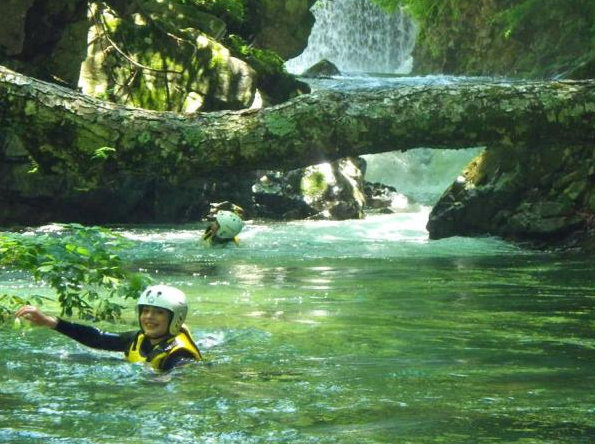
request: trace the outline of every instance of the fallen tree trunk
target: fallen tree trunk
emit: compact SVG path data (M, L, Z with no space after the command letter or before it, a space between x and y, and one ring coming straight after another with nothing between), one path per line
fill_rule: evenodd
M279 106L264 109L185 115L128 108L94 99L69 89L29 78L0 66L0 131L4 146L19 144L44 173L85 175L105 178L121 170L134 171L148 176L165 177L173 176L181 180L228 169L249 170L264 168L286 169L299 167L348 156L424 147L451 148L498 145L523 145L536 147L572 144L592 144L595 140L595 81L571 81L415 86L400 86L389 90L340 92L328 91L299 97Z

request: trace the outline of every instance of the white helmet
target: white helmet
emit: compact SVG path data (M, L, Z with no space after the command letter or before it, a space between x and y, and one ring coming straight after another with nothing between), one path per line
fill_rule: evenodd
M153 306L165 309L171 312L172 314L169 326L169 334L176 335L179 333L184 322L188 311L188 307L185 294L177 288L165 285L148 286L143 292L138 300L137 305L139 312L139 317L141 312L141 305Z
M216 233L216 236L223 239L232 239L239 234L242 229L244 225L243 221L236 213L229 211L220 211L216 213L215 218L219 226L219 227Z

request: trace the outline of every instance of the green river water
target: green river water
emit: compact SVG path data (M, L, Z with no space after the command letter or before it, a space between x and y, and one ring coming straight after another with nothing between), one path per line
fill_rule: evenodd
M595 378L594 263L591 256L530 251L493 238L428 241L424 226L428 209L413 212L369 217L361 221L330 222L248 223L239 246L207 249L197 242L202 226L123 228L121 232L137 242L126 258L157 280L181 287L187 293L191 307L188 322L206 360L159 377L141 366L126 363L120 354L89 349L55 332L38 328L1 330L0 442L13 443L472 443L590 443L595 439ZM14 292L50 292L22 274L5 270L0 276L2 289ZM130 330L135 324L132 307L122 324L99 324L108 331Z

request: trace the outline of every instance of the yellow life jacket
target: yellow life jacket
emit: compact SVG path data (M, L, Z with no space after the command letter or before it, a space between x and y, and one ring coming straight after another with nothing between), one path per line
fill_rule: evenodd
M128 350L125 354L128 361L132 363L145 362L149 363L154 370L163 370L163 365L168 357L175 352L181 350L186 350L197 360L202 360L202 357L187 327L183 325L181 331L175 336L154 345L150 352L146 354L142 352L141 347L144 340L148 340L142 332L139 332L135 339L131 344Z

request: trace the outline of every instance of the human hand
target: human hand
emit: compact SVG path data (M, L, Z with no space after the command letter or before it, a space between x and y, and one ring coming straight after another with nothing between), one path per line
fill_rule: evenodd
M33 324L39 326L43 326L54 329L56 326L58 321L56 317L46 315L40 310L36 306L26 305L17 310L15 314L15 318L22 318L29 321Z

